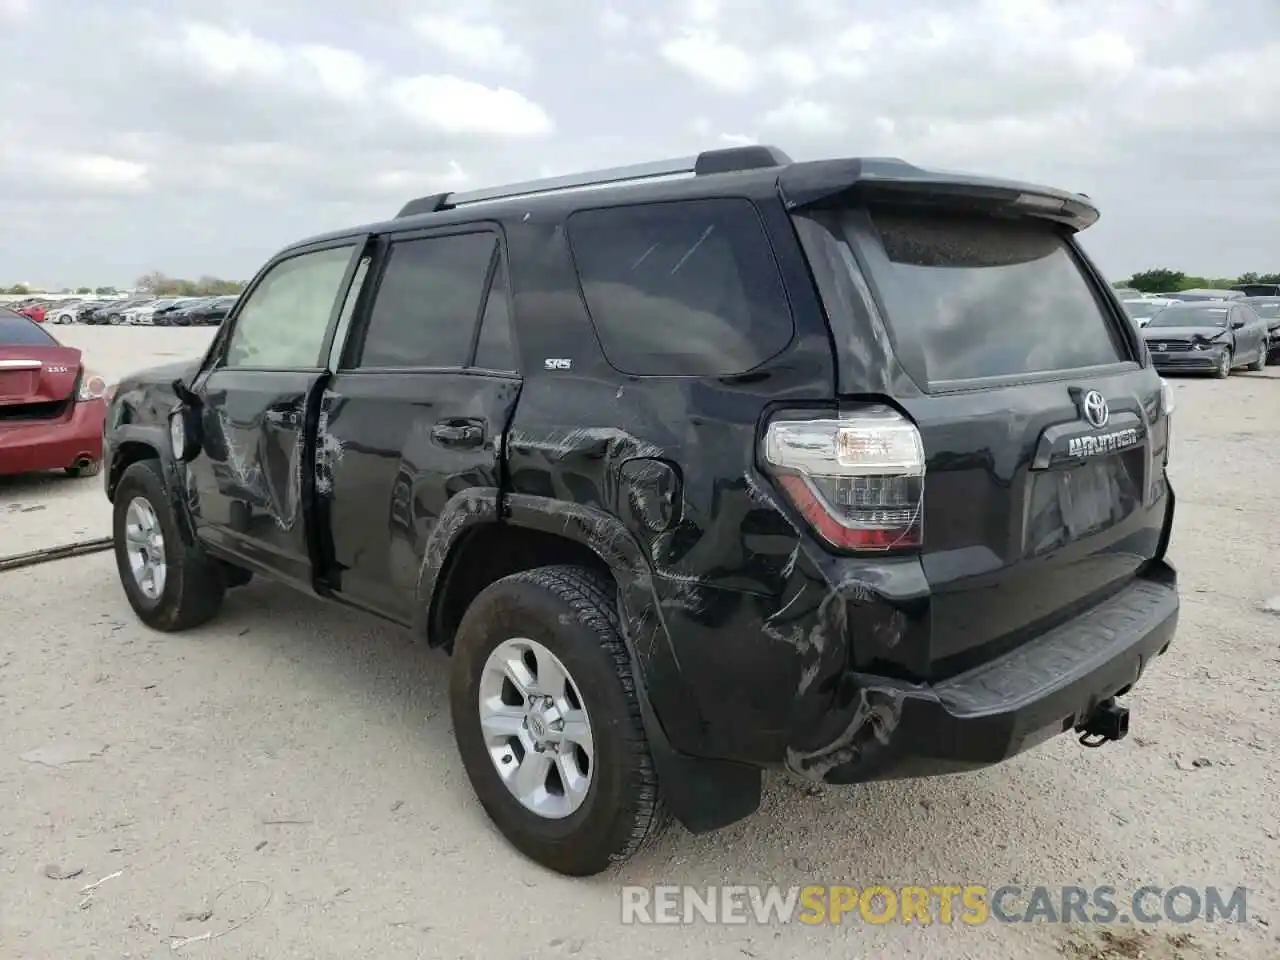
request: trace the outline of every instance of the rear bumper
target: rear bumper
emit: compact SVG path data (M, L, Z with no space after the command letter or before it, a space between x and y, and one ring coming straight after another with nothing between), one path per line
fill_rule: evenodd
M824 745L816 750L787 749L786 766L794 772L812 780L840 784L960 772L999 763L1056 735L1076 728L1107 698L1127 692L1154 658L1164 653L1175 635L1179 612L1176 571L1164 561L1153 561L1151 571L1111 598L1014 651L970 671L934 685L917 685L870 675L851 675L846 681L840 704L824 723Z
M74 403L68 414L55 420L0 422L0 475L10 475L65 468L74 465L82 456L96 462L102 458L106 403L101 399Z

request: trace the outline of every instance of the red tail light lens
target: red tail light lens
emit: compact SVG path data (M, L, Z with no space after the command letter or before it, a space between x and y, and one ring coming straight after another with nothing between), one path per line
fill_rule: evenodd
M764 441L764 460L789 500L811 527L828 544L842 550L882 551L920 547L923 543L923 509L925 458L922 439L916 426L891 407L870 404L832 419L802 420L779 419L769 424Z

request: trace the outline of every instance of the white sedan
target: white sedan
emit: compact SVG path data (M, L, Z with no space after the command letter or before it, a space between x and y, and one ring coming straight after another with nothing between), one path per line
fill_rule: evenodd
M1123 299L1122 304L1128 315L1140 328L1146 326L1150 319L1167 307L1179 301L1173 299L1149 296Z

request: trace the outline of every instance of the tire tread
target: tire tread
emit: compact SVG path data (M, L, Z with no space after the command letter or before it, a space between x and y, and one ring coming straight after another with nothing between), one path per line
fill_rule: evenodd
M601 648L611 659L628 705L632 768L631 785L636 802L636 810L627 842L609 858L617 864L630 858L663 832L670 822L670 816L661 796L655 766L646 738L629 652L623 639L616 595L617 587L610 579L585 567L559 565L535 568L512 575L505 579L533 584L556 596L572 610L574 616L598 637Z

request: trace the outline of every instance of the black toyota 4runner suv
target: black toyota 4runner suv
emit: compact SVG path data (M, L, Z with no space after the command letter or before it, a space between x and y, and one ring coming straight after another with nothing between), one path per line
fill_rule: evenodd
M1126 735L1129 713L1117 701L1172 641L1180 608L1175 573L1165 558L1175 501L1167 479L1171 402L1134 326L1074 236L1099 216L1087 197L1026 184L931 172L891 158L794 162L772 147L710 151L691 159L411 201L395 219L313 238L278 253L254 279L200 361L138 373L120 383L108 416L105 479L123 588L141 621L160 630L190 629L216 615L226 590L258 574L392 621L452 653L451 708L457 746L481 805L516 848L562 874L589 875L629 856L671 816L696 833L720 828L756 810L767 766L831 785L957 772L994 764L1062 732L1093 746Z

